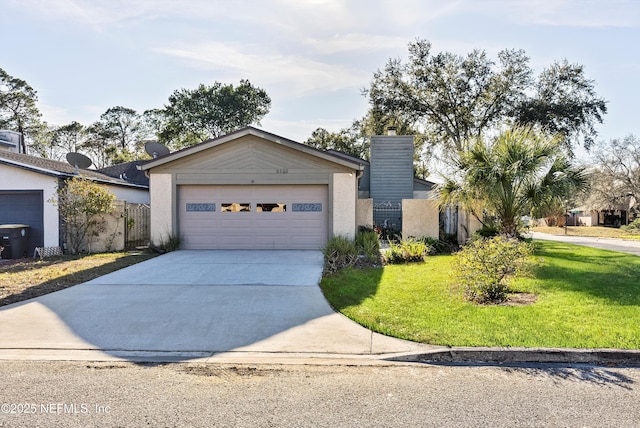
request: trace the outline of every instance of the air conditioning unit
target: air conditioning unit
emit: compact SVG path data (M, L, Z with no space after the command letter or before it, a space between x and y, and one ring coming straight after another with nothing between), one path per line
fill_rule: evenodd
M21 135L20 133L8 130L0 130L0 150L6 150L17 153L22 153L22 148L20 143L21 141Z

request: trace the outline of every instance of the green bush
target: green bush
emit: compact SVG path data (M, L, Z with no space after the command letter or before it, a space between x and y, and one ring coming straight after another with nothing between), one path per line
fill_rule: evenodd
M429 255L442 254L448 254L453 252L454 247L451 243L438 239L430 237L423 237L415 239L423 243L429 247Z
M403 240L396 244L396 243L390 241L390 248L385 252L384 257L385 262L389 264L397 264L411 262L422 262L431 253L431 247L422 240L408 239L410 240Z
M361 228L359 232L356 234L355 241L356 248L359 254L361 255L371 262L378 261L380 257L380 244L378 234L372 229L367 229Z
M497 236L499 232L498 227L494 225L486 225L474 232L474 239L485 238L489 238Z
M627 231L632 233L636 233L640 232L640 218L638 218L633 221L627 225L621 227L622 230Z
M178 250L181 246L183 242L182 236L172 233L168 233L165 239L164 237L161 242L155 248L155 250L161 253L165 253L174 251Z
M356 262L358 258L358 249L354 240L348 238L343 236L335 236L330 239L322 250L324 257L324 269L326 273L332 273L349 266L353 266Z
M533 253L533 245L516 239L511 239L501 236L475 240L467 244L454 256L453 276L458 285L464 287L465 296L468 300L478 303L500 303L506 300L510 291L510 280L515 277L526 273L529 269L528 257Z

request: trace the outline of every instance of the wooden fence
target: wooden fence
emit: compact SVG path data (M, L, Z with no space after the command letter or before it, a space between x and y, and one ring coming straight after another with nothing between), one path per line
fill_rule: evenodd
M148 246L150 241L150 206L145 204L134 204L126 203L124 212L125 232L125 249L133 249Z

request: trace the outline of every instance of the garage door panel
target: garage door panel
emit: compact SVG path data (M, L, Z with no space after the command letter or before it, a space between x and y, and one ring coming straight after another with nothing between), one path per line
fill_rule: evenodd
M44 246L44 223L43 192L39 190L29 191L0 190L0 224L26 224L30 226L30 234L27 249L27 255L32 255L35 248Z
M287 249L319 249L325 244L327 237L328 223L326 210L328 189L323 185L276 185L272 186L179 186L179 225L185 248L198 249L236 248L241 249ZM210 204L202 207L191 205L191 209L209 209L209 212L195 212L186 210L187 204ZM250 206L250 211L237 211L241 207L228 204L246 204ZM314 204L315 207L303 206L299 204ZM320 206L322 211L312 211ZM292 210L296 204L296 211Z

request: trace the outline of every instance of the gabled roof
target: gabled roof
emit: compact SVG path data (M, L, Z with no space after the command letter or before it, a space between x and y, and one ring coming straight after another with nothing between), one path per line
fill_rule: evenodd
M324 152L339 157L358 163L365 166L370 165L370 162L365 160L342 152L334 149L329 149Z
M65 162L2 150L0 150L0 164L3 164L49 176L60 178L70 178L78 175L75 167ZM100 183L127 187L148 188L148 185L143 185L137 184L121 179L113 177L95 170L85 169L79 169L79 173L83 176Z
M144 172L140 170L139 166L147 162L146 160L138 160L119 164L99 169L98 172L102 173L114 178L118 178L126 181L130 183L146 186L149 186L149 179Z
M252 127L246 127L227 134L223 136L208 140L159 158L150 160L139 167L143 170L148 170L200 152L221 145L248 135L252 135L292 149L297 150L328 161L359 171L365 167L360 162L330 153L321 151L309 146L294 141L259 129Z

